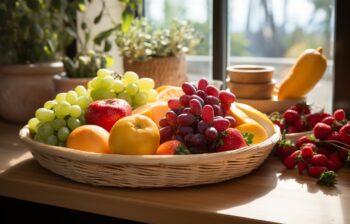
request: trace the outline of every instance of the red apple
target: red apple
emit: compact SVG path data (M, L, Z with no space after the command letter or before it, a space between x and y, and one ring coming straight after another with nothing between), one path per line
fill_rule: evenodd
M88 107L85 114L86 124L92 124L97 125L105 129L109 132L115 123L120 119L124 117L132 114L132 109L130 105L124 100L120 99L107 99L103 100L98 100L91 103Z

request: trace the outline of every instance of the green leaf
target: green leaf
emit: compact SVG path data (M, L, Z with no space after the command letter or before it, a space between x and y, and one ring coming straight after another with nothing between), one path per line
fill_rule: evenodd
M26 0L27 6L32 10L36 12L40 10L40 4L39 0Z
M86 10L86 5L83 3L79 3L78 6L80 12L85 12Z
M123 11L122 16L122 21L121 25L122 32L126 33L129 30L131 25L134 18L134 14L131 8L129 7L128 7Z
M324 172L323 172L319 178L317 183L323 185L330 187L334 186L337 182L337 176L335 172L333 171L326 171Z
M112 46L110 42L111 41L105 40L104 51L105 52L109 52L111 50Z
M86 30L87 26L86 22L84 20L81 24L81 28L82 30Z
M66 4L65 0L54 0L56 1L52 1L52 5L54 9L55 8L57 10L61 9L61 6L62 8L65 4L66 6Z
M76 38L77 38L77 34L76 33L72 28L68 27L66 27L65 30L65 32L71 36L71 37Z
M51 50L52 55L55 51L55 48L51 40L49 38L47 41L47 47L48 45L50 52Z
M36 40L40 40L44 38L44 32L40 26L39 24L35 23L34 23L31 28L31 33L35 38Z
M244 132L243 131L242 135L244 139L248 146L249 145L253 143L254 135L252 133Z
M102 41L109 37L113 32L114 31L118 28L116 27L112 27L114 28L111 28L100 33L94 38L94 43L98 45L101 45Z
M87 43L90 39L90 35L91 37L90 32L84 32L85 41L83 42Z
M100 12L94 19L94 24L95 24L99 23L103 15L103 14L105 7L105 2L101 2L103 3L102 8Z
M109 68L114 64L114 60L112 56L108 55L105 57L106 61L106 68Z
M73 61L74 60L72 60L68 57L64 57L62 61L64 66L64 69L68 77L75 77L76 69L76 67Z

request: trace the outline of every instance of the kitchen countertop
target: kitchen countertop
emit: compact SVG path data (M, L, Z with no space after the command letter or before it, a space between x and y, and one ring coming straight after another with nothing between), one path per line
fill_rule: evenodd
M297 170L286 170L276 157L271 156L256 170L245 176L220 183L200 186L181 188L137 189L105 187L98 187L77 183L52 173L39 165L18 138L18 132L21 126L10 124L0 120L0 195L13 198L51 205L108 216L137 221L156 223L263 223L350 223L350 171L349 167L341 169L338 173L338 183L334 188L316 185L316 179L304 175L298 175Z

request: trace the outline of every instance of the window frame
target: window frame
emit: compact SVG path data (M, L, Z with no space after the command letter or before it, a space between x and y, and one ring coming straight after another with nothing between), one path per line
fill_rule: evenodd
M350 95L348 91L350 82L350 68L349 64L350 40L350 15L348 11L350 7L350 2L348 1L336 0L335 5L335 26L334 57L334 69L333 92L333 109L343 108L349 116L350 113Z

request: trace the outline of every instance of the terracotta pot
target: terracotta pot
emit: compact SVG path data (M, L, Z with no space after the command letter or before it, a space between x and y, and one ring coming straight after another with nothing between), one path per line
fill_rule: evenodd
M184 56L178 57L173 56L171 57L158 57L145 61L132 61L127 58L124 58L123 63L124 67L124 71L133 71L137 73L141 77L147 77L152 78L155 82L157 87L163 85L170 85L181 86L183 82L188 81L187 72L187 64Z
M90 78L70 78L65 75L65 73L60 73L62 74L56 74L53 79L54 81L55 90L56 94L62 92L66 92L70 90L74 90L75 87L79 85L82 85L86 87L87 89L87 83L92 79Z
M25 65L18 65L0 66L0 116L8 121L18 123L26 123L29 118L33 117L36 109L43 106L44 102L53 98L54 96L54 84L52 79L53 75L63 71L63 64L60 62L56 62L52 63L33 64Z

